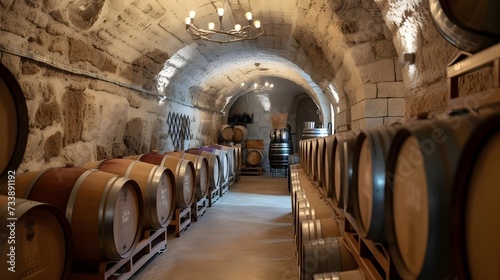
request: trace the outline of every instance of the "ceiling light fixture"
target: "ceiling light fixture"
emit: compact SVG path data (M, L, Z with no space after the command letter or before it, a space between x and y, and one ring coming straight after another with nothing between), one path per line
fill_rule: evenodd
M260 81L255 81L248 83L243 82L240 84L240 88L245 91L248 92L254 92L258 93L261 92L272 91L274 88L274 84L270 83L267 80L264 82ZM266 70L264 69L260 69L260 63L255 63L255 65L257 69L257 71Z
M246 12L245 16L248 21L247 25L235 24L233 29L226 31L224 30L223 25L224 8L215 8L219 17L219 25L217 30L215 22L208 22L208 29L201 28L195 25L194 19L196 15L196 11L193 10L189 12L189 16L185 20L186 30L196 39L203 39L203 40L221 43L226 43L254 39L262 35L264 32L261 27L261 21L253 19L253 14L250 12Z

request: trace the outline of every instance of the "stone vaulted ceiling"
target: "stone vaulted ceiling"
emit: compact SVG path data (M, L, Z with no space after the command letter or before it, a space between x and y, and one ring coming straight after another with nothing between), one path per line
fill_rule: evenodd
M51 42L52 54L39 54L55 64L71 65L82 72L136 88L148 94L152 94L212 111L222 111L237 96L243 94L239 88L240 83L256 77L271 77L282 78L298 85L313 98L323 111L329 111L329 105L349 107L349 101L362 84L370 81L371 77L364 74L364 66L382 59L397 59L398 53L405 50L399 46L396 30L406 23L396 21L403 15L408 15L422 9L421 0L249 0L210 1L204 0L105 0L47 1L25 0L23 5L15 5L15 0L1 0L0 4L8 9L24 9L16 14L26 15L26 19L46 29L48 34L72 34L67 42ZM216 20L215 6L225 6L228 27L237 22L245 22L244 13L249 10L261 21L265 34L255 40L224 44L195 40L185 30L184 19L192 9L197 11L196 21L204 26L207 22ZM6 47L14 49L23 49L23 42L6 37ZM339 105L327 89L331 83L343 101ZM2 21L15 21L16 13L6 13L0 17ZM18 29L10 31L27 37L20 21ZM102 52L85 57L85 51L91 49ZM43 10L47 15L47 19L30 10ZM54 20L64 24L63 28L49 23ZM61 55L69 51L70 57L66 58ZM260 63L260 69L256 68L255 63ZM396 5L402 7L395 12ZM80 55L79 59L71 58Z

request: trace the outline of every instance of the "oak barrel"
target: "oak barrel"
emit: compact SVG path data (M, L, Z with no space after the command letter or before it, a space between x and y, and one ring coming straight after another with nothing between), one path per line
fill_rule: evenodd
M208 152L213 153L219 156L220 161L221 171L220 176L221 174L220 180L220 184L225 184L229 179L229 160L227 152L222 150L213 148L205 147L200 147L196 149Z
M129 257L133 252L140 238L142 228L141 219L143 208L141 190L137 183L133 180L97 170L71 166L59 168L52 168L36 172L30 172L19 174L16 178L16 192L19 197L50 204L54 206L65 215L71 227L73 243L75 254L75 260L82 264L95 264L109 260L118 260Z
M71 232L68 222L62 213L49 204L0 195L0 219L6 224L0 228L0 268L2 279L8 280L27 279L31 277L37 277L37 279L66 279L70 272L73 259Z
M219 188L221 177L221 168L220 159L218 155L214 153L209 152L200 150L187 150L184 152L188 153L205 157L208 161L209 165L209 189L215 189Z
M171 170L175 178L175 190L176 204L178 208L188 208L195 202L195 191L196 177L194 164L190 161L167 155L163 155L156 153L149 153L140 155L128 156L124 158L138 160L152 164L163 166Z
M196 198L200 199L207 196L209 189L209 168L208 161L205 157L183 152L167 152L164 154L173 156L192 161L194 165L196 172L196 183L195 194Z
M2 138L2 143L0 146L0 186L6 184L9 170L16 170L21 162L24 154L29 132L28 122L29 118L25 99L22 90L13 74L4 66L0 63L0 134Z
M385 222L384 218L385 196L385 189L386 183L385 178L386 160L392 140L400 126L390 126L374 129L360 131L357 137L354 148L352 185L353 203L353 212L359 234L364 238L370 239L375 242L385 242Z
M263 165L265 157L264 152L263 150L259 149L247 149L246 159L246 163L250 166L254 167L261 166Z
M235 125L233 128L233 140L237 143L241 143L246 141L247 140L248 132L247 128L245 126L239 125Z
M500 270L499 266L500 260L500 203L500 190L499 186L500 176L498 166L498 159L500 159L500 115L497 111L494 115L489 115L474 129L463 150L455 177L451 208L453 209L451 220L452 224L451 233L453 264L454 271L460 279L500 279Z
M220 134L223 141L232 141L233 139L233 133L234 135L233 128L228 124L222 124L220 130Z
M389 151L386 172L386 201L385 214L387 243L391 260L399 274L404 278L439 279L453 279L457 274L453 271L450 252L455 245L450 244L452 234L450 220L454 214L455 210L451 208L452 202L453 181L461 155L467 140L473 132L474 128L480 123L481 117L474 115L461 115L442 120L424 120L411 124L407 124L396 133Z
M91 162L80 166L89 169L96 169L124 177L130 178L137 182L141 189L143 200L144 208L142 220L144 229L158 229L167 226L172 218L176 208L174 187L175 181L172 171L164 167L134 160L128 159L112 159L95 162Z
M300 280L311 280L315 274L336 271L346 271L358 269L358 266L354 258L345 245L342 237L333 237L329 238L305 241L302 256L302 264L300 267Z
M446 40L458 48L465 51L474 53L486 48L500 41L500 32L498 28L500 24L500 20L498 16L500 12L500 5L498 1L490 0L471 1L465 0L429 0L430 13L437 29Z

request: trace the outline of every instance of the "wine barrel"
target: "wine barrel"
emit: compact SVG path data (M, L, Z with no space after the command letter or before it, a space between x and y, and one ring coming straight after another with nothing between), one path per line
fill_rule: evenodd
M389 151L386 172L386 209L385 214L387 242L391 261L402 278L441 279L451 279L456 277L451 265L451 226L449 221L455 210L451 208L451 201L453 186L453 178L457 169L461 154L466 142L479 122L481 118L473 115L464 116L461 115L444 120L424 120L412 125L406 125L396 133Z
M310 140L310 147L309 145L310 150L308 154L308 157L310 172L309 176L312 181L317 181L317 178L318 170L316 158L317 158L317 150L318 146L317 143L316 138Z
M353 160L353 173L352 177L353 183L353 212L359 234L364 238L369 239L375 242L385 243L385 233L384 229L385 225L384 217L385 197L385 188L386 184L385 180L386 160L392 140L400 126L392 126L375 129L360 131L355 142Z
M269 159L269 163L271 167L277 167L288 166L288 155L292 153L293 153L292 148L292 144L291 142L288 142L284 143L270 143L269 146L269 154L268 152Z
M304 128L302 132L302 136L301 139L309 139L313 138L324 137L328 136L328 128Z
M243 167L243 150L241 146L240 145L236 145L234 146L230 146L235 149L236 160L236 172L239 174Z
M263 150L259 149L249 149L247 150L246 159L246 163L249 165L254 167L261 166L263 165L265 157L264 152Z
M364 280L366 279L361 271L362 270L357 269L357 270L346 271L340 272L332 272L319 274L315 274L313 278L315 280Z
M169 155L183 159L190 160L193 164L195 168L196 179L196 183L195 194L196 198L200 199L208 195L209 187L209 168L208 161L205 157L183 152L166 152L165 155Z
M288 129L286 128L281 128L277 129L272 129L270 132L270 142L273 143L288 143L290 139L290 133Z
M209 145L208 148L211 148L219 150L225 152L227 156L228 164L228 177L235 176L237 163L236 162L237 154L236 156L236 151L233 147L220 145Z
M200 147L196 150L200 150L213 153L218 155L220 160L221 171L220 176L221 174L220 180L220 184L224 184L228 182L229 178L229 160L227 152L225 151L213 148L205 147Z
M300 280L311 280L315 274L336 271L346 271L358 269L358 266L354 258L345 245L342 237L330 237L332 238L319 239L307 241L303 244L302 264L300 267Z
M219 187L220 182L221 178L220 173L221 175L221 168L220 159L218 155L214 153L209 152L200 150L187 150L184 152L197 155L205 157L208 161L209 165L209 188L213 190L214 189L218 189Z
M500 261L500 205L500 195L498 165L498 160L500 156L500 113L486 116L471 134L463 150L455 176L451 207L452 211L451 223L452 222L451 232L453 267L458 279L500 279L500 271L498 265Z
M171 220L175 211L176 206L174 189L175 181L173 173L168 169L160 166L142 162L129 159L112 159L92 162L80 166L89 169L97 169L101 171L111 173L120 176L130 178L137 182L141 190L143 199L144 209L142 217L143 224L143 228L148 229L158 229L167 226Z
M230 124L222 124L220 130L220 134L223 141L232 141L233 139L234 134L233 129Z
M248 136L248 131L246 127L241 125L235 125L233 129L233 140L237 143L242 143L246 141Z
M0 218L5 225L0 228L0 269L3 279L8 280L27 279L36 275L37 279L66 279L71 269L73 258L71 231L68 222L62 213L53 206L46 204L23 199L4 196L0 196ZM15 208L14 213L9 209ZM16 270L10 272L9 268ZM13 244L15 249L11 251ZM15 244L11 241L15 239ZM8 237L16 237L14 239Z
M448 0L429 0L429 5L432 18L438 30L445 39L456 47L465 51L474 53L490 46L500 41L500 32L498 28L500 25L500 20L498 16L500 12L500 4L496 1L487 0L479 1L456 0L452 1Z
M196 171L193 163L190 161L167 155L163 155L156 153L151 153L147 154L144 154L124 157L127 158L137 160L148 163L162 166L171 170L174 175L175 181L175 187L176 207L182 209L189 208L194 203L195 199Z
M87 169L79 167L73 167L69 166L60 168L52 168L36 172L30 172L19 174L16 178L16 194L21 198L47 203L54 206L65 215L70 224L76 261L83 265L90 265L109 260L118 260L129 257L133 252L140 238L142 231L141 219L143 210L143 200L140 188L136 182L130 179L93 169Z
M337 207L342 208L351 214L352 208L352 204L349 203L348 199L352 198L352 191L351 184L352 186L353 163L353 148L355 143L356 135L354 132L350 131L342 134L337 134L337 145L335 145L335 154L334 163L335 167L334 182L335 182L334 203Z
M28 122L29 118L25 99L22 91L14 75L4 66L0 63L0 134L2 138L2 143L0 146L0 187L7 183L8 174L9 170L16 170L21 162L24 154L29 132Z

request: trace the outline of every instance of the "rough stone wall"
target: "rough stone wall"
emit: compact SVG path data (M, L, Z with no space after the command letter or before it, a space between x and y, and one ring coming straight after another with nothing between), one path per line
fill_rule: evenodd
M56 166L63 166L68 160L78 165L88 162L125 155L145 153L154 149L160 151L173 150L170 139L166 133L169 129L166 119L167 113L174 110L190 115L191 128L195 137L187 143L187 146L201 145L208 140L200 135L214 136L211 131L212 115L171 103L160 105L156 97L145 95L140 92L114 84L66 72L29 59L5 53L0 53L0 62L13 72L20 84L25 96L28 110L30 131L24 158L19 171L33 171Z

